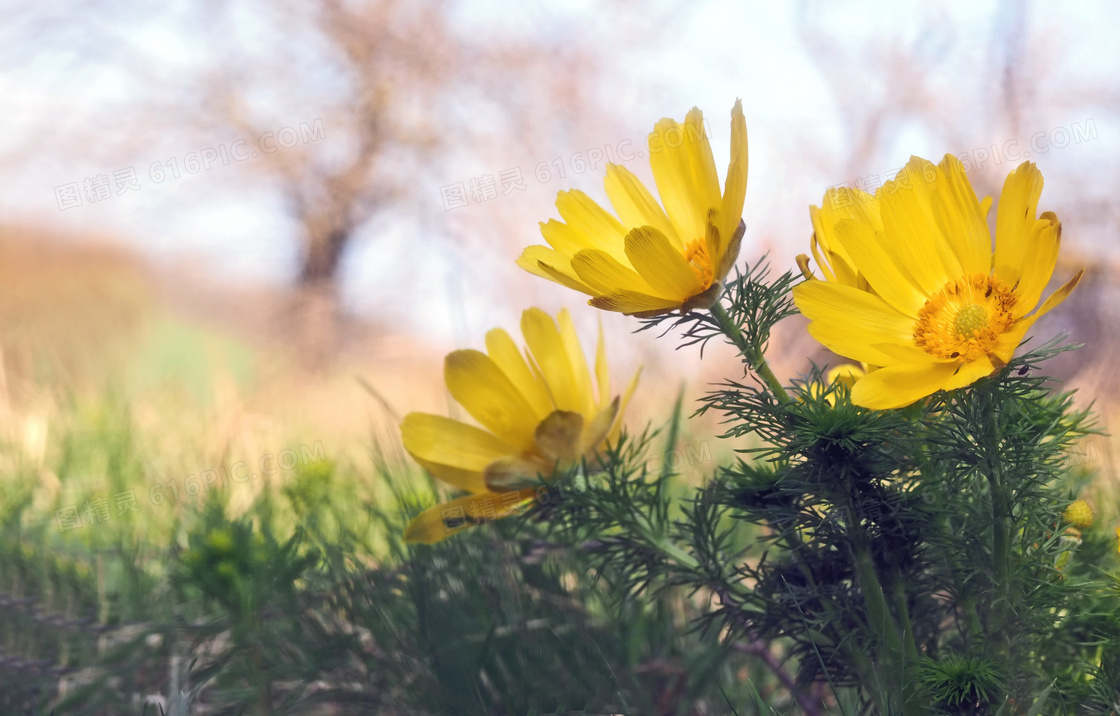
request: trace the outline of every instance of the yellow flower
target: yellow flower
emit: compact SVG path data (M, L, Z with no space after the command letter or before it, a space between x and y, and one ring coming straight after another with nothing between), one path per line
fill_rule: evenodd
M731 158L722 196L713 155L700 109L692 108L683 125L667 117L658 122L648 141L651 168L664 209L628 169L608 163L604 187L618 218L577 190L559 192L556 205L563 221L550 220L540 226L548 246L528 246L517 262L525 270L591 296L590 306L631 315L645 316L710 307L719 296L724 278L736 260L745 227L741 220L746 187L748 158L746 128L740 100L731 111Z
M1063 519L1076 528L1083 529L1090 527L1094 519L1094 514L1092 509L1088 502L1082 499L1078 499L1071 503L1065 510L1062 515Z
M838 223L847 220L859 221L870 218L868 210L877 214L876 197L857 189L840 187L828 190L821 207L810 206L810 216L814 232L811 238L811 250L814 258L826 280L869 291L869 285L836 235ZM808 274L808 256L800 255L797 260L804 273Z
M850 365L843 365L832 369L827 373L826 380L828 385L838 382L849 388L853 387L856 382L865 375L864 370L858 366Z
M601 326L594 368L594 381L567 309L559 311L558 322L542 310L531 308L522 314L521 327L527 346L525 357L505 330L493 329L486 335L486 351L460 350L450 353L445 359L445 381L451 395L482 427L435 415L411 412L401 424L403 445L413 458L436 478L469 494L426 510L413 520L404 534L407 542L433 543L469 526L513 514L536 495L534 486L539 475L547 476L571 466L618 437L622 416L639 376L635 374L623 396L612 396Z
M808 393L816 398L835 383L839 383L850 389L865 373L859 366L851 365L842 365L828 371L822 383L814 383L808 386ZM825 400L832 407L835 403L835 393L826 396Z
M1082 270L1039 305L1040 298L1053 272L1060 244L1061 225L1052 211L1035 216L1044 180L1035 165L1026 161L1006 178L997 212L994 250L986 219L991 200L978 201L959 160L948 154L938 166L914 156L895 180L885 183L873 196L849 190L830 190L814 216L817 262L826 280L810 280L794 287L794 299L801 312L810 319L809 333L837 354L878 367L854 384L852 402L869 408L884 409L904 406L935 392L963 387L1007 364L1032 323L1067 298L1082 276Z

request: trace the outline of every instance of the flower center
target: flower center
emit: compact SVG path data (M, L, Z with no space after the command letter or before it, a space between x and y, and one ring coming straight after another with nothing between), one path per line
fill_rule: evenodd
M1011 310L1017 299L1010 288L996 277L986 274L974 274L951 282L927 301L920 311L914 334L916 344L935 357L945 359L957 359L963 362L975 360L991 352L999 338L1015 320Z
M957 335L963 337L972 337L981 331L988 323L988 314L985 308L976 304L969 304L960 308L954 320L954 328Z
M694 239L685 248L684 257L697 277L702 287L706 289L711 285L714 277L714 267L706 247L705 239Z

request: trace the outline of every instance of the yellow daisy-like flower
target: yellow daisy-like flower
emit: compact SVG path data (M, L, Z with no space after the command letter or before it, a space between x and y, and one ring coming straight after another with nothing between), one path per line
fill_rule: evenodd
M549 220L540 229L549 246L528 246L517 262L525 270L591 296L590 306L631 315L647 316L710 307L719 296L724 279L737 258L745 226L741 220L746 188L748 158L746 129L740 100L731 111L731 159L721 195L716 166L700 109L690 110L683 125L667 117L658 122L648 140L651 167L664 210L637 178L626 168L609 163L604 184L617 218L578 190L559 192L556 205L563 221Z
M865 373L859 366L851 365L843 365L829 370L822 383L815 383L807 387L811 396L818 397L835 383L841 384L850 389ZM834 408L835 400L835 394L829 394L826 398L827 403Z
M1094 513L1089 503L1081 498L1071 503L1064 511L1062 515L1063 519L1074 527L1081 529L1089 528L1092 524L1094 519Z
M536 495L533 486L540 475L547 477L570 466L616 439L621 429L621 418L639 376L635 374L623 396L612 396L601 327L594 367L594 382L568 311L561 310L557 321L543 311L532 307L522 314L521 327L527 347L524 357L507 332L495 328L486 334L486 352L465 349L452 352L445 358L445 381L451 395L482 427L435 415L412 412L402 420L402 443L411 456L437 479L471 494L425 510L410 523L404 536L407 542L435 543L469 526L514 514Z
M860 221L871 216L866 211L874 211L874 207L864 205L876 203L876 197L859 190L840 187L829 190L821 207L810 206L810 216L814 231L811 240L811 251L826 280L869 291L869 285L865 277L861 274L850 256L836 236L836 228L839 223L846 220ZM798 263L804 273L809 274L807 255L799 255Z
M810 321L809 332L833 352L875 367L852 388L853 403L880 410L904 406L935 392L963 387L1007 364L1029 327L1068 296L1082 277L1082 271L1038 305L1056 264L1062 226L1053 212L1035 213L1044 181L1034 163L1024 162L1006 178L997 212L994 249L986 218L992 200L978 200L959 160L948 154L938 166L914 156L895 180L885 183L873 196L853 190L828 190L822 209L814 208L814 254L825 280L809 280L793 288L795 304Z
M852 365L843 365L831 369L826 376L826 383L829 385L838 382L849 388L853 387L856 382L865 375L865 371L861 367Z

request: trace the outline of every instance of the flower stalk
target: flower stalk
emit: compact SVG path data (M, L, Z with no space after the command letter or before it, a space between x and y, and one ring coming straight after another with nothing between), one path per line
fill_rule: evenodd
M710 307L711 314L721 331L738 350L743 358L781 403L788 403L792 400L785 388L770 368L760 347L750 343L743 334L739 327L730 317L718 301Z

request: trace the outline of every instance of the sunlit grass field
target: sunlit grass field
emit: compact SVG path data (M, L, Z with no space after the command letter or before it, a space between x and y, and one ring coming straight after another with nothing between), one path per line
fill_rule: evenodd
M601 618L621 605L570 558L551 552L533 524L499 523L433 547L406 548L399 537L410 515L434 502L435 484L406 458L398 440L399 396L387 399L377 386L399 384L419 403L402 407L440 410L439 358L420 364L428 385L393 379L368 366L341 365L309 374L283 346L257 344L167 307L145 275L113 252L66 253L6 245L2 266L0 414L0 713L118 714L305 713L566 713L607 704L641 713L674 713L683 704L708 702L772 687L771 677L718 643L718 633L688 633L684 627L695 608L686 595L667 592L651 609L622 603L622 620ZM678 469L694 482L730 453L709 436L677 431L673 447L656 435L641 452L647 470Z

